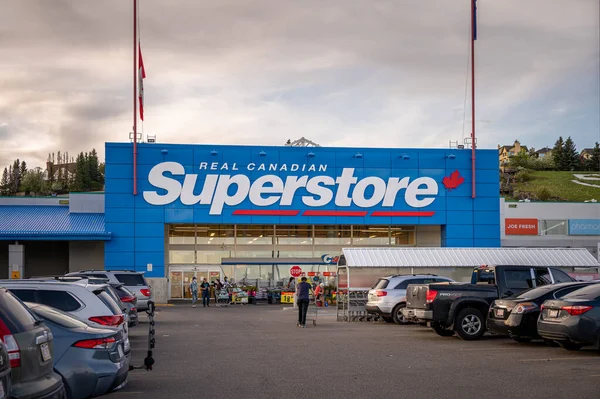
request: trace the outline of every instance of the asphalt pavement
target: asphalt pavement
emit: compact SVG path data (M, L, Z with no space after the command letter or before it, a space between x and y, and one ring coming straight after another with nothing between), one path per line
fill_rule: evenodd
M440 337L426 327L416 325L402 326L384 323L336 323L334 308L326 308L318 318L316 328L309 323L305 329L296 328L296 311L277 305L239 305L222 308L185 305L162 307L156 314L156 346L154 355L156 363L152 371L130 371L128 386L106 397L111 398L305 398L309 397L398 398L536 398L572 398L583 399L600 397L600 352L594 349L571 352L540 343L520 344L506 338L488 337L476 342L465 342L456 337ZM141 364L146 354L148 325L143 315L140 325L131 329L132 363Z

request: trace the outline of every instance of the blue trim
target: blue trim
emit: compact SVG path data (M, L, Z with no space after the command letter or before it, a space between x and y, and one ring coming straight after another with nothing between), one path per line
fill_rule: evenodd
M273 258L273 261L263 262L230 262L222 260L221 265L328 265L335 266L331 263L315 262L296 262Z
M0 235L0 241L5 241L20 240L20 241L29 240L64 241L110 241L112 238L110 233L101 234L87 233L83 233L79 234L75 233L63 234L63 235L54 233L46 234L38 232L33 232L29 234L26 232L8 233L2 232Z

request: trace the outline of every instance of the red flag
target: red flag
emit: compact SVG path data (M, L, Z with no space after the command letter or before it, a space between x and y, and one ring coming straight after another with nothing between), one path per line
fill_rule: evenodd
M138 52L139 56L139 64L138 68L139 68L138 74L139 84L139 92L138 96L139 100L139 107L140 117L143 122L144 118L144 99L143 84L143 80L146 76L142 56L141 45Z

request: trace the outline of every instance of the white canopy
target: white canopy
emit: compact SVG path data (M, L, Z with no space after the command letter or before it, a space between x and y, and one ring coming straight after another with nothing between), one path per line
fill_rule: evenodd
M343 248L342 252L347 266L352 267L460 267L488 265L514 265L537 266L576 267L600 267L600 264L586 248L447 248L393 248L387 247L385 248Z

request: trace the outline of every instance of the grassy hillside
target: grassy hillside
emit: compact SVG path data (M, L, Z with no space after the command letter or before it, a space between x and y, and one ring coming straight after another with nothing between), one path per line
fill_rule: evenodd
M600 201L600 173L596 172L565 172L543 171L530 172L531 176L531 180L526 182L513 184L514 189L523 193L526 192L536 194L544 187L548 189L553 200L577 202L581 202L593 199Z

